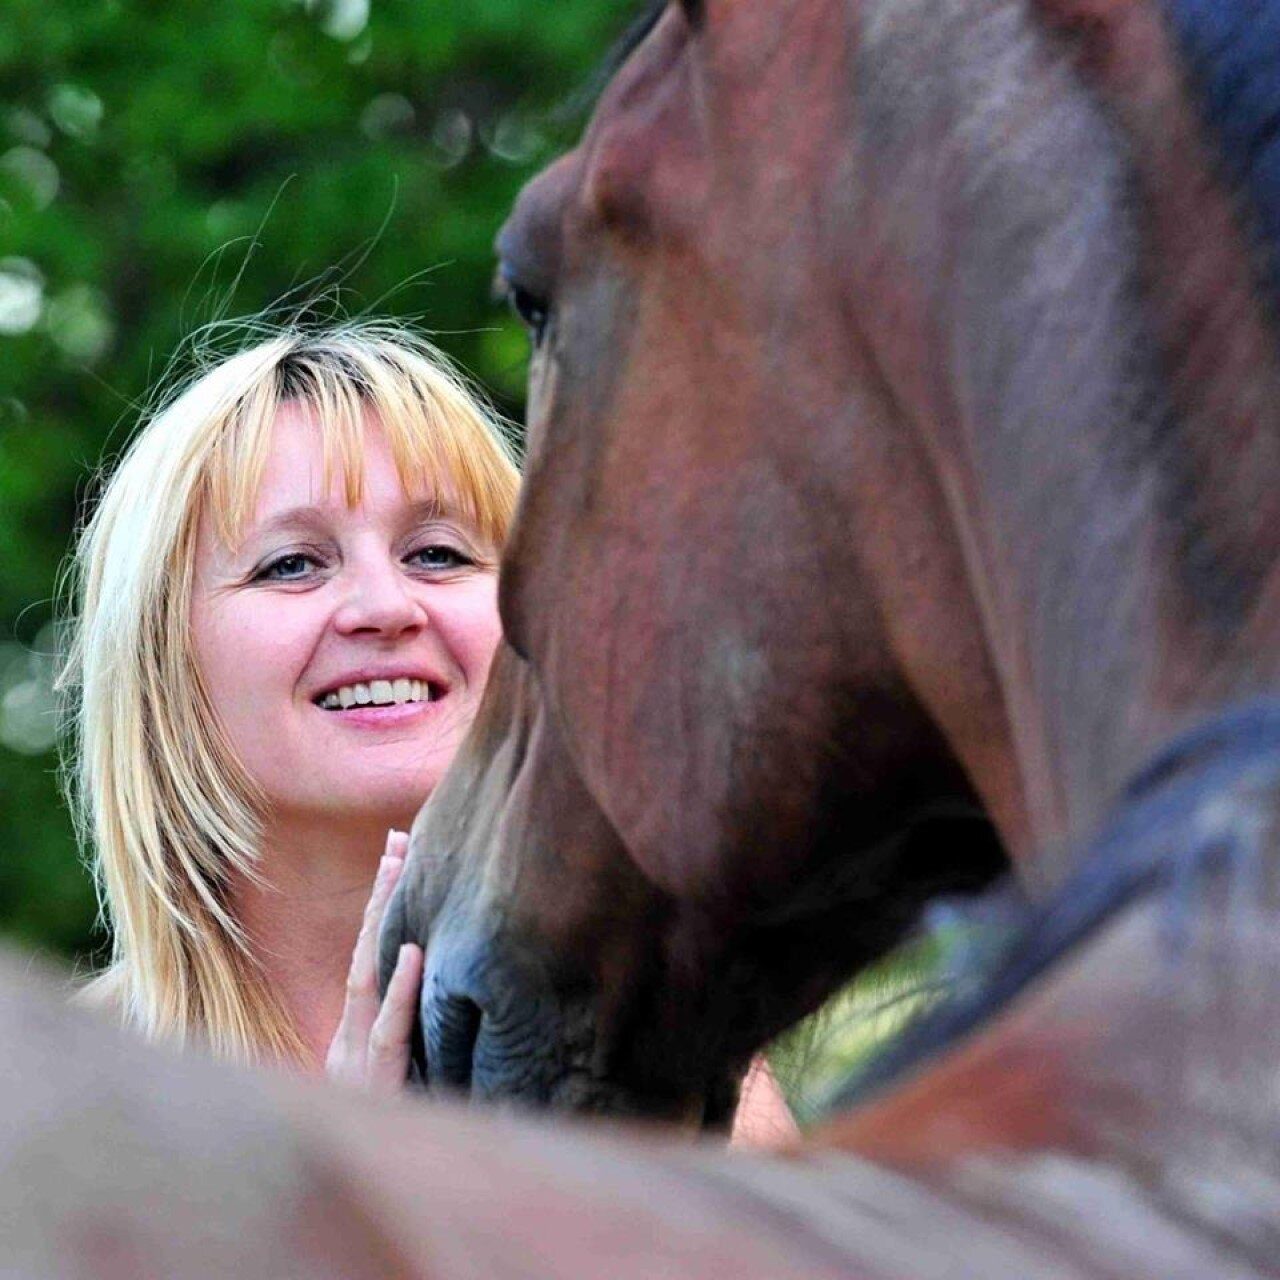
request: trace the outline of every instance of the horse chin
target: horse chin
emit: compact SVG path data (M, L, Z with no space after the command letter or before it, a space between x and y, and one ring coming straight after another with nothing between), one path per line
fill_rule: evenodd
M646 1037L643 1044L611 1043L600 1000L557 991L546 970L530 961L528 949L499 941L477 949L449 939L429 957L421 1010L422 1035L414 1050L414 1079L433 1093L523 1109L542 1109L659 1122L690 1132L728 1130L735 1110L743 1070L717 1060L695 1062L686 1056L675 1069L654 1073L651 1058L671 1064L674 1053L653 1053ZM467 953L482 963L465 964Z
M561 1080L551 1094L550 1105L556 1110L581 1114L604 1116L623 1121L632 1120L660 1123L688 1133L728 1133L740 1092L740 1073L727 1073L704 1092L687 1094L674 1098L660 1098L620 1082L594 1077L588 1074L570 1073Z

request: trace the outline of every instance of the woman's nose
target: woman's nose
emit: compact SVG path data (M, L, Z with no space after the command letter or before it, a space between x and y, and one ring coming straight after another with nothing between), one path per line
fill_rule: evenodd
M392 635L397 635L407 630L424 627L428 620L425 606L415 589L415 585L396 563L352 565L344 571L346 592L334 616L334 626L340 633L351 634L364 631Z

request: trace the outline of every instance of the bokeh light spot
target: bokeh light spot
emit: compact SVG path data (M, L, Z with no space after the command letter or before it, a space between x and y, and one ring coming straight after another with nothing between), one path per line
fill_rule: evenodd
M60 175L56 164L41 151L31 146L20 145L12 148L0 157L0 170L12 177L26 192L37 210L42 210L52 203L60 188Z
M205 224L211 236L218 241L224 241L240 234L246 225L245 211L242 205L233 200L220 200L211 205L205 215Z
M471 149L474 131L471 119L461 109L449 108L439 112L433 124L429 157L439 168L450 168L460 163L467 155Z
M26 422L29 416L25 403L19 398L15 396L0 398L0 426L17 426Z
M45 315L45 325L54 342L63 353L75 360L92 363L102 356L110 345L114 330L103 296L85 283L70 287L49 300Z
M360 128L367 137L375 140L406 131L413 126L416 116L412 103L403 95L391 93L376 95L365 107L360 115Z
M307 0L306 11L317 20L322 31L333 39L346 42L356 39L365 30L370 14L370 0Z
M55 627L49 623L39 632L31 650L12 642L0 644L0 744L18 753L31 755L43 753L52 748L57 740L58 720L54 681L56 672Z
M28 259L19 257L0 258L0 334L15 335L28 332L39 322L44 306L44 278L38 267Z
M512 113L500 117L487 133L485 141L490 152L497 158L510 164L524 164L532 160L544 146L545 141L541 133L525 117Z
M48 105L49 113L54 122L66 135L88 142L95 136L103 116L103 105L99 97L89 89L69 84L59 84L50 91Z
M23 107L14 107L5 114L5 126L11 137L17 142L38 148L48 147L52 139L52 131L42 118L35 112Z

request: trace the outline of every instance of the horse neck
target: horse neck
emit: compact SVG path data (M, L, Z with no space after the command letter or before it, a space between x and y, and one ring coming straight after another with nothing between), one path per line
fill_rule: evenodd
M927 367L939 371L915 407L968 572L1001 690L1035 845L1088 832L1121 781L1163 737L1196 713L1274 681L1280 624L1280 444L1277 351L1235 194L1226 190L1162 20L1153 6L1096 0L974 0L948 24L889 20L864 50L863 89L877 121L876 147L895 147L880 94L917 103L918 119L909 124L880 205L919 237L908 252L935 280L920 333ZM884 56L895 34L914 43ZM943 208L939 191L963 200L959 208ZM1047 865L1039 870L1056 880L1067 868Z
M835 1119L817 1140L903 1169L944 1194L952 1193L990 1224L1048 1239L1073 1258L1117 1261L1133 1249L1142 1261L1135 1274L1176 1274L1153 1259L1234 1247L1240 1274L1251 1274L1245 1259L1260 1261L1259 1273L1271 1274L1278 1240L1274 1207L1280 1184L1275 1152L1274 1079L1277 1027L1265 1006L1276 976L1274 928L1263 938L1242 932L1225 898L1210 893L1193 904L1182 903L1183 946L1170 964L1170 902L1144 900L1102 930L1082 951L950 1056L872 1105ZM1063 1213L1064 1207L1093 1202L1105 1207L1100 1214ZM1186 1274L1224 1274L1216 1268L1187 1265Z

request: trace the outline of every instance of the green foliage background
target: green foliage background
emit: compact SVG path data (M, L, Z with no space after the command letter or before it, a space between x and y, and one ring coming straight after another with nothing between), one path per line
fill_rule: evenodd
M6 0L0 23L0 549L0 785L4 839L0 855L0 935L81 963L104 942L93 926L94 900L58 790L50 684L54 585L93 470L123 446L176 346L202 323L336 292L345 311L414 316L516 416L520 416L526 345L521 330L491 298L492 238L521 183L581 126L558 111L630 16L631 6L616 0L248 0L216 5L187 0Z

